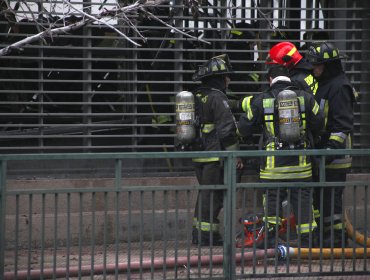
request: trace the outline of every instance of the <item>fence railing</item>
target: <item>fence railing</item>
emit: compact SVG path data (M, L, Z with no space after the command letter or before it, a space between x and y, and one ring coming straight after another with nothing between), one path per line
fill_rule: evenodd
M4 279L41 279L92 276L99 273L106 279L199 279L221 279L280 277L299 275L368 275L369 258L368 237L370 228L368 210L370 173L348 175L347 182L326 182L324 164L320 165L320 182L262 183L254 178L244 177L240 183L237 179L235 161L237 157L254 158L269 155L305 155L318 157L323 164L326 156L349 154L357 158L370 156L370 149L354 150L251 151L217 152L125 153L40 154L0 155L0 275L4 275ZM343 203L353 231L349 239L348 248L322 248L322 242L318 248L298 249L294 242L294 231L288 228L284 245L278 249L259 249L255 246L238 246L238 240L246 238L245 228L242 223L246 214L254 216L261 214L263 191L272 188L308 187L312 190L338 187L345 187ZM169 171L167 178L137 178L125 175L123 164L128 160L160 159L167 160L188 160L200 157L221 157L224 161L224 185L198 185L194 178L184 177L178 178ZM193 214L197 193L202 190L222 190L224 195L223 210L220 215L221 231L223 238L223 246L200 246L192 244L191 237ZM74 166L97 160L108 160L106 168L114 170L115 178L33 178L29 179L8 177L12 164L19 161L28 162L31 169L35 161L43 162L46 168L51 161L66 161Z

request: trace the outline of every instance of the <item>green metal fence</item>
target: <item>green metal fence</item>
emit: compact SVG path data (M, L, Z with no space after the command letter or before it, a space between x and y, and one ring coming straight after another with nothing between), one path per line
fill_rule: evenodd
M369 266L369 247L357 245L353 237L349 248L342 249L337 257L333 249L328 260L322 252L317 259L313 248L306 259L300 252L297 256L288 256L285 261L278 261L282 250L261 250L254 248L236 248L236 236L241 227L237 219L247 212L254 214L261 210L260 195L265 188L285 188L290 186L320 188L330 188L339 184L325 182L321 166L321 181L312 183L263 184L252 178L245 178L237 184L235 164L236 157L256 158L267 155L295 155L320 156L323 162L326 156L350 154L355 158L370 157L370 149L350 150L275 151L197 152L145 153L54 154L0 155L1 174L0 209L0 273L6 279L65 279L70 277L87 278L99 275L106 279L228 279L303 276L344 275L367 275ZM123 166L126 161L150 159L173 160L179 159L186 160L204 156L220 157L224 159L224 185L198 186L194 178L176 177L169 170L167 178L137 178L128 175ZM224 207L220 217L224 246L201 247L191 244L191 233L194 202L197 190L224 190ZM115 178L83 178L62 180L53 178L8 178L12 163L18 161L28 162L31 169L35 161L47 162L60 161L77 162L83 165L86 161L107 160L107 168L114 170ZM365 240L369 237L368 206L369 195L368 190L370 174L363 173L342 184L347 190L344 202L351 211L352 227L363 233Z

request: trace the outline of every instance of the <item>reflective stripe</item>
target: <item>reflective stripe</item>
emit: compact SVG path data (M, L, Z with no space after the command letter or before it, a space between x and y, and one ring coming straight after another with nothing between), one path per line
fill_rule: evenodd
M313 229L317 228L317 225L315 221L314 221L311 223L304 224L298 225L297 226L297 233L300 232L301 234L304 233L310 233L308 232L315 230Z
M266 159L266 169L273 169L275 165L275 157L273 156L267 156ZM275 143L269 143L266 147L266 151L273 150L275 150Z
M211 157L209 158L193 158L192 161L195 162L201 162L199 163L206 162L213 162L218 161L221 159L217 157Z
M263 99L263 103L264 113L267 114L273 114L274 112L274 105L275 99L273 98L265 98L267 99Z
M342 223L336 223L338 224L334 224L333 227L334 230L340 230L345 229L345 225ZM325 232L331 231L332 227L329 225L327 226L325 226L324 229Z
M231 30L230 33L233 34L238 35L236 36L240 36L244 33L238 30Z
M265 115L265 118L264 116L267 132L271 135L269 136L273 136L275 135L274 131L273 116L274 115Z
M316 219L320 218L321 214L320 216L320 211L318 209L314 209L313 212L315 220Z
M249 75L252 79L253 81L258 82L259 80L259 74L255 73L250 73Z
M291 56L297 51L296 47L293 47L288 53L288 54L286 55Z
M328 114L329 108L327 100L323 99L321 99L320 102L320 112L321 110L324 114L325 121L324 125L324 129L325 129L327 124L328 118Z
M213 124L204 124L202 128L202 132L205 133L209 133L213 131L215 127L215 125Z
M281 218L279 217L274 216L271 216L267 217L263 217L263 221L266 223L274 225L282 223L281 222Z
M249 96L249 97L244 98L242 104L242 110L246 113L248 120L251 120L253 117L253 115L250 105L251 100L253 96Z
M268 171L272 173L284 173L301 172L308 171L312 169L311 163L308 163L302 166L298 165L299 166L291 166L279 167L275 167L269 170L268 168L265 168L265 171Z
M319 106L315 100L315 104L312 110L312 113L313 111L314 115L318 115L317 114L320 108L319 107Z
M305 79L304 77L304 80L310 88L314 95L316 94L318 88L318 84L316 80L314 78L312 74L308 75Z
M349 155L345 155L344 157L336 159L333 160L330 164L326 165L326 168L329 169L347 169L351 168L352 164L352 157ZM339 137L343 137L343 134L346 138L345 141L345 148L347 149L351 149L352 147L352 138L350 133L347 137L347 135L343 133L333 133L334 135Z
M344 143L345 139L346 141L347 136L346 134L341 132L336 132L338 133L331 133L329 139L329 140L333 140L336 141L340 143Z
M220 227L219 224L206 222L196 222L195 224L195 228L200 229L201 231L205 231L209 232L211 231L215 232L218 232Z
M305 131L306 127L306 117L305 113L303 113L301 114L302 126Z
M298 98L300 107L300 111L303 112L305 112L305 105L304 98L303 96L299 96Z
M336 230L341 230L345 228L344 224L342 223L337 223L339 224L334 224L333 229Z
M344 157L346 158L334 159L330 164L326 165L326 168L331 169L339 169L350 168L352 165L352 157L348 156Z
M267 172L263 170L260 170L260 178L263 179L275 180L288 179L288 180L293 179L302 179L311 178L312 176L312 170L306 171L305 172L293 173L277 174L272 172Z

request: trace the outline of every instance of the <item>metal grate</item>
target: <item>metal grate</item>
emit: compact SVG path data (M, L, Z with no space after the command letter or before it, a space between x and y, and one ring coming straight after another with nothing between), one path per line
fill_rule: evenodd
M344 64L351 81L360 93L361 98L355 109L355 135L354 144L356 148L369 148L370 120L368 109L370 101L368 70L364 68L369 62L368 14L366 10L367 1L244 1L228 1L188 2L187 6L181 1L176 0L148 9L163 21L207 42L192 39L174 31L155 20L141 15L129 15L146 42L121 19L116 19L112 24L142 46L135 46L104 25L93 23L75 31L23 46L0 58L0 153L78 152L135 151L160 151L173 150L176 143L174 131L174 95L181 90L192 90L196 84L191 81L191 76L197 66L212 56L226 52L230 55L237 74L231 85L231 96L238 97L248 94L257 94L264 86L264 59L270 46L281 39L279 35L295 43L301 48L310 43L320 27L348 58ZM3 9L0 19L0 49L39 31L26 6L19 6L14 21L10 22ZM87 12L97 13L103 9L112 9L117 3L113 1L76 1L71 3ZM240 26L238 30L255 36L242 41L230 38L230 31L234 25L247 22L246 29ZM43 13L44 29L53 24L60 26L64 23L62 10L56 10L55 17L46 19L47 13ZM33 8L40 9L34 15L41 16L41 8L50 11L49 1L26 1ZM66 18L66 23L81 20L80 15L75 14ZM13 8L20 2L10 0L10 4ZM54 2L63 6L63 1ZM128 5L126 1L118 4Z

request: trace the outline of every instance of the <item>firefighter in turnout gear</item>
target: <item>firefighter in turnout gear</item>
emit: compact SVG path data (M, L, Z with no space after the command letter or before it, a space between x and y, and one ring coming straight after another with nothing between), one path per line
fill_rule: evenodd
M352 148L352 137L354 122L353 105L356 99L357 94L344 72L341 63L341 56L338 49L331 43L320 41L322 42L316 42L310 47L307 55L309 60L314 66L313 73L319 84L318 90L315 96L316 101L320 104L320 110L324 112L325 120L325 126L317 147L323 149L348 149ZM323 222L323 247L331 247L333 241L334 247L341 247L346 245L342 243L342 236L346 237L342 214L342 199L344 186L339 186L334 188L324 188L323 193L323 213L319 213L320 199L320 190L318 189L315 194L315 207L316 217L322 216ZM347 174L351 167L351 156L342 156L326 157L326 182L345 182ZM332 207L331 202L332 191L334 194L334 213L331 212Z
M198 150L205 151L238 150L239 148L238 138L236 132L236 123L228 104L226 94L226 90L230 80L229 76L232 72L232 68L227 55L220 55L210 59L193 74L193 81L201 81L201 85L193 91L195 97L196 109L196 117L198 120L198 130L195 142ZM222 245L222 239L219 230L218 214L223 206L223 191L201 190L198 194L193 221L192 243L202 246L214 245L215 246ZM209 158L193 158L197 179L200 185L207 185L224 184L223 173L223 165L219 158L213 157ZM237 169L243 168L241 160L237 159Z
M261 148L267 151L297 149L310 149L312 144L310 140L313 134L319 133L323 126L323 115L319 110L319 106L312 95L295 87L288 76L287 68L277 64L269 65L267 76L270 84L270 88L251 99L248 103L246 109L246 114L241 117L238 126L238 130L241 135L247 138L252 136L252 132L257 130L262 133ZM291 187L290 189L274 188L266 189L264 196L264 205L265 213L264 222L268 231L266 244L269 248L276 247L278 240L276 231L281 221L281 213L275 212L290 191L290 201L294 213L297 219L297 233L300 238L298 245L302 247L308 247L316 224L313 217L311 192L309 188ZM261 159L260 172L260 181L265 182L304 182L312 180L312 169L310 156L268 156ZM265 246L265 241L261 244L257 244L258 247Z
M318 87L318 83L312 74L313 67L311 63L306 60L299 52L294 44L290 42L282 42L275 45L270 49L269 54L266 60L266 64L279 64L285 67L289 70L289 76L293 84L299 88L312 94L315 95Z
M239 83L237 84L231 84L229 87L228 97L231 97L237 100L242 96L248 93L256 93L260 91L260 76L257 72L257 64L254 60L254 46L256 39L256 32L249 30L253 29L253 25L245 22L242 22L235 24L235 28L231 28L229 37L226 43L226 48L228 52L228 55L233 66L233 71L238 72L233 74L233 79ZM237 93L241 94L239 97Z

